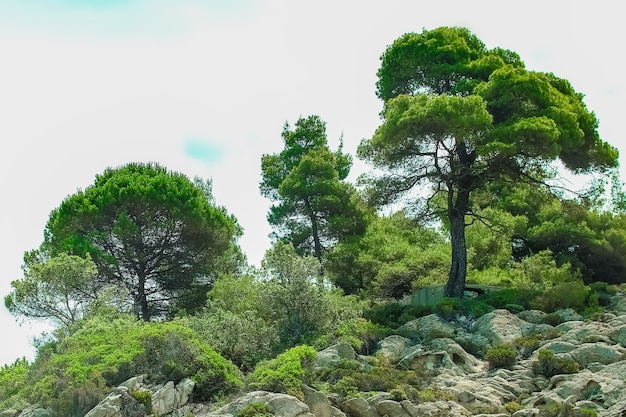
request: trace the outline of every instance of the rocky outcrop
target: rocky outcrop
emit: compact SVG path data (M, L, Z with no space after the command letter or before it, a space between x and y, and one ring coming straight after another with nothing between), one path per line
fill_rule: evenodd
M86 417L143 417L147 412L133 397L132 392L149 391L152 396L152 412L159 417L235 417L252 403L265 403L272 415L279 417L429 417L457 416L524 417L549 415L558 416L623 416L626 409L626 296L617 298L620 309L597 316L598 320L584 320L574 312L566 310L558 312L566 321L555 327L544 324L545 314L534 309L513 314L506 310L496 310L473 321L447 321L434 314L406 323L399 331L403 336L393 335L381 340L373 357L358 356L348 343L339 343L319 352L315 366L318 370L341 366L341 361L352 361L350 367L360 364L365 373L378 363L414 372L421 377L421 384L411 396L396 392L378 392L343 398L337 394L329 395L307 386L303 386L301 399L286 394L257 391L246 393L217 410L209 404L190 402L193 386L190 380L153 387L145 385L142 377L133 378L112 391L106 399L89 413ZM490 369L482 354L490 347L511 343L533 335L540 341L538 349L520 356L511 368ZM534 371L540 349L550 350L557 358L577 361L581 371L571 374L557 374L549 378ZM49 417L45 410L32 408L29 413L5 411L0 417Z
M177 384L171 381L162 386L150 387L143 384L143 376L138 376L128 380L115 389L102 401L93 409L86 414L85 417L142 417L151 413L159 417L170 415L185 406L188 402L194 387L194 383L189 379L185 379ZM149 410L132 396L134 392L150 392L151 406Z

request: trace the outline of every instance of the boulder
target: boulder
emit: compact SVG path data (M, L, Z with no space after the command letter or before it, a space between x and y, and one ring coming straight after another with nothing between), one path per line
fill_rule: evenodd
M602 342L595 343L587 343L582 345L569 353L572 359L576 360L582 367L587 367L589 364L594 363L608 364L620 361L624 358L624 348L614 347Z
M417 416L422 417L446 417L451 416L464 417L468 417L472 416L471 412L462 406L452 401L439 401L433 402L422 403L414 406L414 411L408 414L413 417Z
M310 412L317 417L345 417L345 414L340 410L333 406L327 397L322 393L312 388L305 385L303 387L304 403L308 405Z
M357 356L355 351L349 344L344 342L339 343L331 346L321 351L317 354L316 366L320 368L329 367L336 365L340 360L354 360Z
M173 412L173 411L186 405L189 399L195 385L193 381L189 379L183 379L177 386L171 381L156 390L152 395L152 407L155 414L159 416L167 415Z
M438 338L453 338L457 329L455 326L447 322L436 314L431 314L408 322L401 326L397 331L400 333L413 336L420 339L425 342Z
M538 310L525 310L516 314L516 316L525 321L535 324L543 324L545 318L547 314L545 312Z
M624 324L613 328L608 334L609 338L616 343L620 344L622 347L626 347L626 324Z
M562 320L566 322L571 321L582 321L583 317L574 310L570 308L566 308L568 309L564 309L558 310L554 313L559 316Z
M541 346L541 349L545 349L550 351L555 354L568 353L576 349L578 345L571 342L564 341L560 340L553 340L548 342L547 342Z
M138 403L130 394L128 388L122 386L112 390L110 394L95 407L86 414L85 417L115 417L138 416L144 416L146 413L144 406Z
M484 315L474 322L474 332L483 336L490 341L491 346L497 346L513 342L514 339L520 338L530 333L529 329L531 329L533 325L521 319L507 310L503 309L498 309Z
M390 400L385 400L378 402L377 407L376 406L378 412L381 416L394 417L411 417L401 404L398 402Z
M414 370L424 374L429 374L436 370L446 370L452 374L463 375L480 371L484 367L484 363L465 351L460 345L453 340L448 338L440 338L432 341L427 345L419 345L411 347L405 352L403 357L397 364L398 368Z
M351 417L381 417L375 407L371 406L368 401L361 397L354 397L349 399L342 403L341 410L347 415Z
M280 393L274 393L263 391L252 391L236 399L230 403L208 414L207 417L216 417L220 416L227 417L233 417L252 403L260 403L268 405L272 414L277 417L308 417L312 416L308 405L293 396Z
M376 354L394 363L400 359L402 354L406 349L414 344L410 339L397 335L391 335L378 342Z

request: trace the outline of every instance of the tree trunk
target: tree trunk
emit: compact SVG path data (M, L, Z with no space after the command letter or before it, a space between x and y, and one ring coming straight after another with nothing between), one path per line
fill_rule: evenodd
M145 287L145 280L146 282L145 276L140 275L138 282L138 293L136 303L139 304L140 312L140 318L144 321L148 321L151 319L150 314Z
M467 270L467 251L465 235L465 225L464 212L450 216L451 227L450 231L452 255L451 267L447 284L445 288L445 297L462 297L464 292Z

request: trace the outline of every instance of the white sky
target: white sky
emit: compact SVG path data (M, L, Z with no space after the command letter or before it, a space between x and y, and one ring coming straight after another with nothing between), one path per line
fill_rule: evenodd
M612 1L459 1L333 1L101 0L0 0L0 181L3 198L0 207L0 296L8 294L11 281L20 278L23 253L40 245L49 213L67 196L92 184L95 176L106 168L136 161L154 161L176 172L213 179L215 199L237 217L246 232L240 242L251 263L258 264L270 243L266 214L270 203L259 194L260 156L282 149L281 131L285 120L293 125L299 116L317 114L327 122L329 141L334 148L343 131L344 150L354 155L360 139L371 136L378 125L381 105L375 94L376 73L383 50L402 34L445 26L467 26L490 48L498 46L518 52L529 69L552 72L570 81L599 119L601 137L626 153L626 145L620 133L625 92L622 45L626 39L620 3ZM27 323L20 327L2 306L0 310L0 328L5 339L0 345L0 364L35 355L29 340L39 331ZM352 179L366 167L355 158Z

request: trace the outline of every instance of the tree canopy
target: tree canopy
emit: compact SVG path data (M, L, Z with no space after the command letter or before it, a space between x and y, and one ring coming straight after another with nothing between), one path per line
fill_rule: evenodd
M365 211L359 203L354 187L344 181L349 173L352 162L349 155L342 153L341 145L335 153L328 148L326 133L326 126L319 116L315 115L298 119L293 130L286 122L282 135L284 148L279 154L267 154L262 157L262 178L260 189L263 195L276 203L271 207L267 219L275 228L274 236L280 240L289 241L300 254L312 255L322 262L323 255L341 238L363 233L365 228Z
M369 185L371 201L377 204L392 203L405 196L409 197L409 205L423 209L423 213L438 213L449 223L452 252L452 261L446 291L447 296L462 296L467 270L467 249L465 236L466 216L472 215L472 192L495 182L526 182L539 186L547 186L545 172L553 161L560 160L566 168L575 173L598 171L617 165L618 150L600 139L595 115L586 108L581 95L574 90L570 83L551 74L527 70L516 53L498 48L490 50L470 31L464 28L442 27L433 30L406 34L390 45L381 57L381 66L378 72L377 94L384 102L381 125L371 138L362 140L357 155L384 173L364 178Z
M94 184L68 197L51 214L45 230L45 237L40 252L53 257L65 252L83 257L90 256L98 268L97 283L101 289L111 285L124 289L129 295L128 303L139 317L145 320L166 314L172 307L194 309L203 305L208 291L223 265L232 265L223 258L232 256L241 230L234 218L226 213L224 209L213 205L210 196L210 185L202 187L182 174L169 171L155 163L132 163L116 168L109 168L96 177Z

